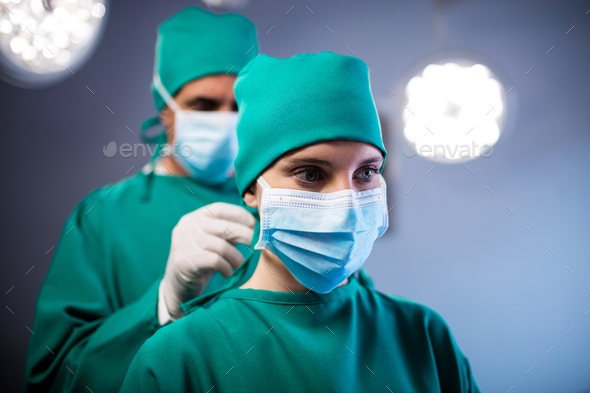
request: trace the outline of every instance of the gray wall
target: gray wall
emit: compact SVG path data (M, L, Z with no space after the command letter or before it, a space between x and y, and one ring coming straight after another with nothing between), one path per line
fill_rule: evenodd
M481 389L492 392L544 392L590 392L590 289L589 207L590 93L590 1L469 1L452 5L446 12L447 34L441 45L475 50L501 67L511 81L520 104L511 134L500 140L490 158L454 165L442 165L418 157L404 158L398 130L388 126L391 163L387 173L392 196L394 222L389 234L379 240L367 264L379 290L419 301L437 310L445 319L470 362ZM145 1L113 1L105 35L96 53L80 71L57 86L41 90L21 90L0 82L0 98L2 202L0 206L2 271L0 281L4 306L1 312L0 377L3 391L21 390L25 355L36 297L54 250L62 225L75 204L92 189L137 171L148 158L105 158L101 148L111 141L137 143L138 124L154 111L149 89L156 25L193 1L158 2ZM301 2L255 1L242 12L259 27L262 52L279 57L326 50L348 55L347 45L371 67L373 91L387 121L394 125L387 86L393 86L412 64L431 49L431 2L418 1L318 1Z

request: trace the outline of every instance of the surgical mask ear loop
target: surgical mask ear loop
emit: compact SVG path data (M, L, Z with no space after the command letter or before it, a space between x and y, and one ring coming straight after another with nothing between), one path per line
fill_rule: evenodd
M183 111L173 98L168 92L163 85L160 76L156 73L153 77L153 82L154 86L169 107L176 113Z
M271 189L271 188L262 176L259 176L257 179L258 185L259 183L262 188L263 189Z

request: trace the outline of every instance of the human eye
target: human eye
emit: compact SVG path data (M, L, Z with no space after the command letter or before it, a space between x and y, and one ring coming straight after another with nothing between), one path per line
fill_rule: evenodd
M368 167L362 169L355 173L355 177L367 182L372 180L375 174L378 174L378 169L374 167Z
M295 173L295 177L300 180L304 182L315 182L319 180L323 179L323 177L321 173L318 169L310 168L306 168L300 170Z
M190 103L195 111L215 111L219 109L220 103L216 100L214 100L206 98L197 98Z

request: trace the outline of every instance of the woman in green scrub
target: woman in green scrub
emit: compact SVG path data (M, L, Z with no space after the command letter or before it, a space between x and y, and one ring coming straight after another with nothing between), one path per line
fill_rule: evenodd
M142 344L163 325L183 316L178 303L217 289L250 252L244 244L251 240L256 219L238 204L242 202L230 169L233 164L237 113L232 85L240 69L257 54L256 31L251 22L236 14L215 15L192 6L178 13L159 27L156 48L154 98L161 122L165 127L158 142L173 145L180 140L185 149L175 156L161 154L141 172L92 192L78 204L67 221L37 301L35 319L28 347L25 392L114 392L119 390L131 361Z
M253 241L261 253L252 256L220 290L184 304L186 317L160 330L142 346L131 365L121 392L369 392L479 392L468 361L457 345L445 321L434 310L410 300L381 293L368 284L362 272L355 275L366 259L376 238L384 233L388 225L385 183L380 174L386 155L376 110L370 91L368 69L360 59L326 52L279 59L261 55L247 65L238 76L235 91L241 114L238 126L239 153L236 162L236 178L239 190L246 204L260 211L260 228ZM246 265L258 262L252 277L244 273Z

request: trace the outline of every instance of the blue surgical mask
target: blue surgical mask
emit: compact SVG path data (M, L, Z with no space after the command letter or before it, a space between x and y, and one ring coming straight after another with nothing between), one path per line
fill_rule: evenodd
M154 85L169 107L175 114L175 125L174 158L192 178L208 184L219 184L228 179L234 173L234 161L237 155L238 146L236 128L238 116L237 112L225 112L185 111L176 103L163 86L158 76L154 76Z
M261 176L257 180L262 189L260 213L261 225L260 239L254 248L269 250L279 258L302 285L318 293L327 293L331 291L362 266L372 249L374 241L384 233L388 227L388 219L386 201L386 185L381 175L377 175L380 179L380 187L364 191L343 190L331 193L320 193L288 189L272 189Z

